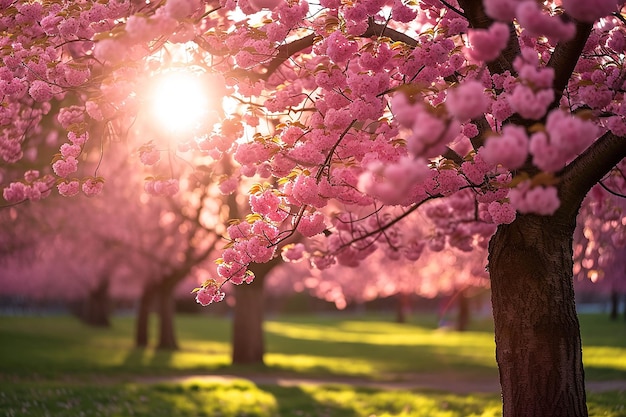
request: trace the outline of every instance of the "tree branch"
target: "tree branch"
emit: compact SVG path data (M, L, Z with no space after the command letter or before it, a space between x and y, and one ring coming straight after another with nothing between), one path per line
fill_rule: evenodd
M571 40L563 43L559 43L555 48L546 66L554 69L555 77L553 84L553 88L555 92L555 99L550 108L554 108L558 107L560 101L564 90L565 90L592 29L593 25L591 24L576 22L576 36Z
M441 3L450 10L462 17L466 17L466 15L460 10L448 2L444 0L440 0Z
M277 54L265 65L263 73L256 73L252 71L244 69L236 69L226 74L233 77L241 76L255 80L266 80L285 62L292 56L301 51L312 46L315 42L316 34L311 34L286 44L280 45L277 49ZM412 47L416 47L418 43L415 39L403 33L399 32L384 25L376 23L370 17L368 27L364 33L359 37L367 38L375 36L378 37L384 36L396 41L401 41Z
M374 37L387 37L395 41L399 41L404 43L412 47L416 47L418 44L417 40L401 32L399 32L385 25L377 23L370 17L368 21L368 27L364 33L359 36L365 38Z
M607 132L572 162L562 170L560 191L561 207L558 212L566 216L574 214L578 211L580 205L591 188L597 183L618 163L626 156L626 138L615 136L612 132Z
M277 49L278 53L274 57L271 62L267 65L266 70L262 77L263 79L267 80L271 74L272 74L286 61L293 55L313 45L316 36L314 34L310 34L305 37L286 44L280 45Z

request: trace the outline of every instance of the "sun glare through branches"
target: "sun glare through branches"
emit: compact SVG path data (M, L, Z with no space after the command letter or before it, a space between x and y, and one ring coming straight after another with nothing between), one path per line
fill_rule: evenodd
M209 92L204 83L201 76L190 71L180 70L161 74L154 79L154 86L151 92L151 112L157 124L170 133L179 133L192 131L200 125L209 112L210 102Z

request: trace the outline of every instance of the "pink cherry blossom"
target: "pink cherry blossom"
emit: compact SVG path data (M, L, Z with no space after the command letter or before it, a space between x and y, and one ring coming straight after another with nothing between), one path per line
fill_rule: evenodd
M89 197L95 196L101 193L105 184L102 180L95 178L86 178L82 185L82 190L85 195Z
M311 237L319 234L323 232L326 228L325 220L325 216L320 212L316 212L312 214L302 216L298 224L297 229L301 234L307 237Z
M306 205L310 205L317 208L321 208L326 206L329 201L318 193L318 186L315 178L305 175L299 175L293 183L292 194L294 198L302 204Z
M340 63L344 62L357 51L358 47L356 42L348 40L340 31L334 31L326 40L326 52L331 60L336 63Z
M127 56L126 48L117 41L112 39L104 39L97 42L94 49L94 56L99 60L105 63L111 64L115 64L120 62L124 60Z
M76 179L71 181L65 181L58 184L57 187L60 195L67 197L75 196L79 193L80 189L80 183Z
M286 245L282 248L281 255L282 259L287 262L297 262L302 261L305 253L305 246L301 243L297 243L293 244Z
M22 201L26 199L26 190L27 186L21 182L13 182L7 187L3 188L3 197L7 202L12 203L17 203Z
M168 15L174 19L180 20L188 17L197 11L198 11L202 4L201 0L168 0L165 5L164 10Z
M477 61L492 61L498 57L507 44L509 37L509 29L508 25L500 22L495 22L487 29L472 29L468 30L468 35L470 46L467 51L469 57Z
M501 164L508 169L512 170L521 167L524 163L528 154L528 137L523 126L507 125L503 128L501 136L489 137L486 141L484 147L479 150L479 154L483 160L489 164L494 165Z
M597 126L592 122L572 115L560 110L554 110L547 117L545 132L538 132L532 135L530 141L530 152L533 156L533 160L534 164L544 171L555 172L564 167L566 163L582 152L585 149L597 138L599 132Z
M485 9L486 14L494 19L502 21L509 21L513 20L516 14L516 10L517 6L522 0L483 0L483 4Z
M462 121L475 118L483 114L489 105L489 99L486 94L485 89L480 81L472 80L465 80L460 86L449 91L445 102L448 113Z
M52 86L48 83L44 81L38 80L34 80L31 84L29 91L30 96L35 100L41 102L46 102L51 100L55 93Z
M196 288L196 302L202 305L206 306L212 303L222 301L225 296L225 292L221 291L221 287L215 279L209 279L204 282L200 288Z
M445 147L460 133L461 126L459 121L455 119L445 120L431 113L424 107L416 107L417 112L412 127L410 136L407 139L407 148L411 154L417 157L424 157L428 158L440 155L445 151Z
M61 145L60 149L61 155L65 158L71 157L76 158L80 155L82 149L79 145L75 144L71 144L65 143Z
M519 23L532 36L545 36L554 42L567 41L571 39L575 34L576 29L574 22L565 22L558 16L551 16L541 10L540 6L536 1L524 1L519 3L516 9L516 16Z
M70 156L66 158L58 160L53 163L52 167L55 174L59 176L64 178L76 172L78 168L78 162L74 156Z
M253 234L263 238L268 245L272 243L277 239L280 232L278 228L269 222L260 220L253 222L251 230Z
M31 183L35 182L39 177L40 179L40 172L37 170L29 170L24 173L24 179L27 183Z
M492 219L493 223L498 224L510 224L515 220L516 216L515 210L511 204L507 203L502 203L495 201L488 204L488 211Z
M412 188L417 184L432 176L432 172L426 160L422 158L415 158L404 156L396 163L386 165L378 161L373 161L367 164L366 169L360 176L357 187L362 191L370 195L372 195L389 204L393 204L404 203L409 195Z
M618 9L619 0L562 0L562 3L565 10L569 15L578 20L591 23L598 19L609 15Z
M243 223L238 223L231 225L227 228L227 232L231 239L235 240L242 238L248 238L251 232L251 225L246 222L241 222Z
M142 163L146 165L154 165L160 160L161 152L152 145L150 146L145 146L140 149L139 156Z
M515 188L510 191L509 196L511 205L518 211L522 213L533 213L541 215L552 215L559 208L560 204L558 196L558 191L555 187L549 186L550 187L539 186L531 187L528 181L524 181Z
M87 132L83 132L85 133L78 134L72 131L71 130L68 134L68 140L74 145L82 147L87 141L89 138L89 133Z
M519 84L513 91L513 93L507 96L507 100L513 112L517 113L521 116L527 119L536 120L544 116L549 106L554 101L554 91L551 89L543 89L536 91L531 88L531 87Z
M250 5L256 10L264 10L262 9L272 10L276 8L283 0L249 0Z
M179 183L177 179L169 179L165 180L161 179L149 179L144 184L144 189L148 194L158 196L172 196L179 192Z

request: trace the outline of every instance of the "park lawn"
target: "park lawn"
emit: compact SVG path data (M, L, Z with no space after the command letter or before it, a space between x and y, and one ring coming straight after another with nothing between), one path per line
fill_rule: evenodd
M476 330L460 333L436 329L436 318L429 316L420 317L412 323L398 324L385 317L329 315L320 317L312 316L290 317L266 321L266 366L256 368L255 372L277 372L309 376L346 376L382 380L392 380L416 373L439 373L450 372L491 377L497 375L492 331L487 324L478 323ZM0 373L12 375L34 375L54 378L69 374L78 377L100 376L175 375L195 373L237 373L240 369L230 366L230 319L221 317L192 315L181 315L175 319L181 350L173 352L151 349L134 349L133 344L133 317L115 317L111 329L98 329L85 326L71 317L56 316L44 317L3 317L0 321L0 339L4 341L0 346Z
M497 376L492 323L488 320L476 321L468 331L462 333L437 329L437 321L435 316L416 316L409 324L394 323L388 316L343 315L280 317L265 322L266 346L265 366L254 370L263 373L288 373L303 376L328 376L365 378L377 380L403 380L414 374L450 373L463 376L491 378ZM130 317L114 317L112 329L98 329L85 326L71 317L52 316L0 317L0 375L58 377L68 375L75 377L105 376L130 377L141 375L177 375L199 373L234 373L251 371L230 366L230 318L203 315L180 315L175 319L181 350L173 352L133 348L134 319ZM580 318L587 380L626 379L626 325L622 322L611 322L605 316L584 314Z
M267 347L266 366L250 368L230 366L230 322L228 318L200 315L177 317L176 323L181 349L175 352L133 348L133 318L116 316L110 329L89 328L69 317L0 317L0 410L7 416L74 416L79 415L118 416L329 416L500 416L500 396L479 394L466 395L428 391L403 390L385 391L342 385L284 387L273 385L255 385L251 382L211 383L202 382L139 384L137 377L171 376L196 374L291 375L299 377L356 378L387 381L408 379L415 374L455 375L461 378L494 378L498 374L494 358L493 326L489 321L476 321L468 332L459 333L437 329L435 316L419 316L407 324L392 323L390 317L337 315L270 318L265 324ZM581 324L587 380L626 379L626 325L622 322L611 322L602 315L581 315ZM589 393L590 416L626 417L626 392Z
M500 396L496 394L455 394L425 390L380 390L338 385L284 387L276 385L257 385L245 380L226 383L212 383L190 382L179 384L164 383L154 384L119 383L111 384L79 384L75 382L21 382L10 384L0 381L0 411L3 416L37 417L44 416L64 417L87 416L110 417L210 417L392 417L490 417L501 416ZM589 416L626 417L626 393L597 393L588 395Z

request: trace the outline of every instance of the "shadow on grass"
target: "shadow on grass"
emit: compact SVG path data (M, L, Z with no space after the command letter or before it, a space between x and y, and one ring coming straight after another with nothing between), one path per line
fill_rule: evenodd
M603 366L599 366L592 364L584 364L585 376L586 380L593 380L602 381L617 380L626 381L626 370L622 369L616 369L615 367Z
M447 344L426 343L378 344L325 340L321 337L317 339L302 339L266 330L267 348L267 364L277 369L319 375L343 375L379 378L385 374L418 373L451 372L471 373L481 376L494 376L498 374L493 349L488 348L453 343Z
M123 360L118 367L125 369L131 369L135 368L139 365L143 364L146 360L148 356L148 348L141 348L135 347L128 350L127 354Z

